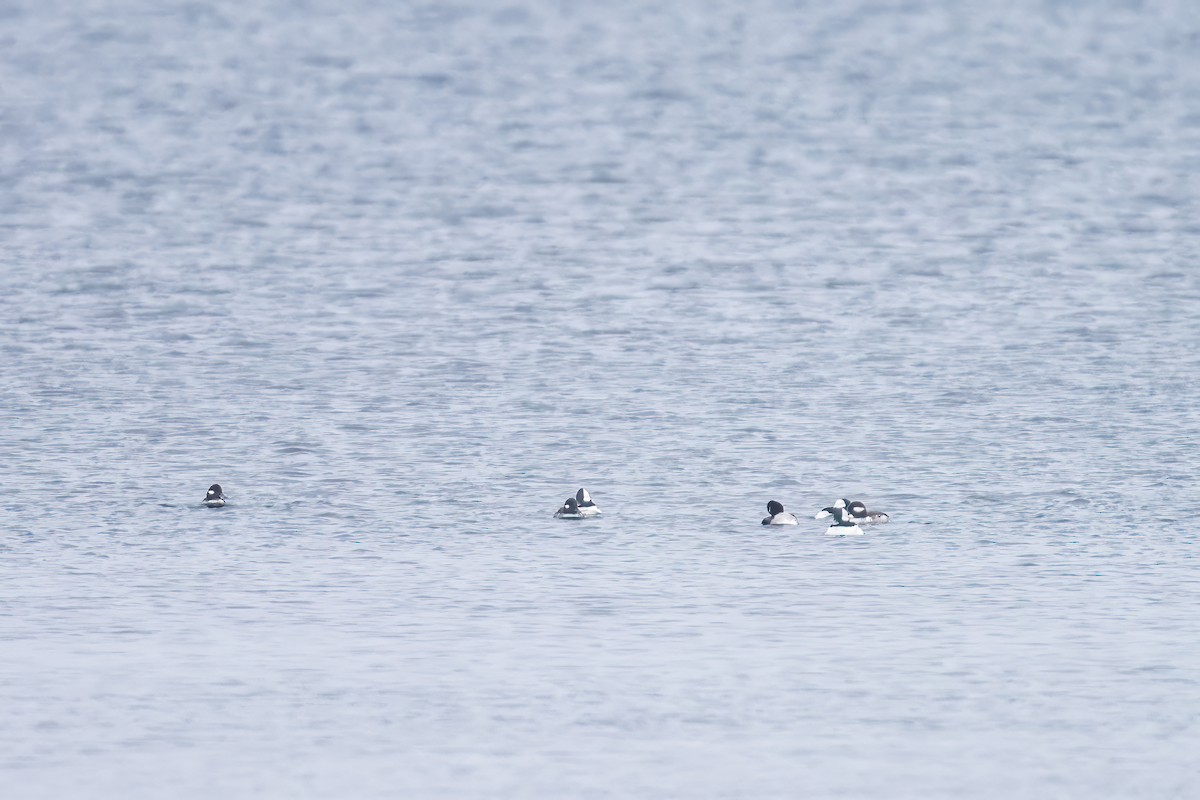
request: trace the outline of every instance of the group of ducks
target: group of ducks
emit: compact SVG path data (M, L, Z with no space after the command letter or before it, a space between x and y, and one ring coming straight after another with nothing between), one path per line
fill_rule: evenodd
M823 508L815 516L815 520L830 517L834 519L826 531L827 535L862 535L861 524L886 523L889 518L886 513L868 510L863 502L839 499L831 506ZM577 520L601 515L601 511L586 489L581 487L574 496L567 498L553 516L562 519ZM767 505L768 516L762 520L762 525L798 525L798 518L793 514L785 511L784 506L776 500L770 500ZM211 484L201 504L210 508L221 508L228 502L220 484Z
M884 523L890 518L886 513L868 510L862 501L852 501L843 498L817 512L814 519L821 519L832 516L833 521L826 530L826 535L863 535L860 525ZM785 511L783 506L780 502L773 500L767 503L768 516L762 520L762 525L798 525L798 520L794 514Z
M886 513L868 510L863 502L844 499L836 500L833 505L823 508L815 515L815 519L832 517L833 521L826 530L827 535L863 535L859 525L885 523L890 518ZM602 513L586 489L581 487L574 497L569 497L554 514L556 518L577 520L600 515ZM795 515L785 511L784 507L780 502L773 500L767 503L768 516L762 520L762 525L798 525L798 520Z

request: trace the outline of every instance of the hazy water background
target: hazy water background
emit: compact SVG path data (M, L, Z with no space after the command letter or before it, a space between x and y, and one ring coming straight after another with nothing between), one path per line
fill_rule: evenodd
M1200 643L1196 473L1200 360L1200 6L1191 2L899 2L33 3L0 5L0 792L5 798L414 797L612 797L1193 798L1200 792ZM773 531L757 524L771 497L806 515L839 496L861 497L894 519L859 540L826 539L820 523ZM580 484L591 488L606 517L576 525L549 516ZM196 506L213 480L235 499L220 512Z

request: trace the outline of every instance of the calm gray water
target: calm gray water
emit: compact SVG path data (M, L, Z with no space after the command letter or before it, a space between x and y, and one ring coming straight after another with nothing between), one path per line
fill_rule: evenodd
M1193 2L483 2L15 2L0 5L0 792L6 798L1194 798L1200 795L1200 492L1196 489L1200 412L1200 6ZM894 516L858 540L829 538L809 515L838 497L860 498ZM551 519L554 508L585 485L606 513L582 524ZM806 518L797 529L759 526L771 498ZM214 480L234 499L221 511L197 506Z

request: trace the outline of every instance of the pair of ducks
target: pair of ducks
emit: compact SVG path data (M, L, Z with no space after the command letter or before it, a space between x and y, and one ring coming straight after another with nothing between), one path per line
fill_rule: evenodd
M593 501L586 489L581 487L574 497L568 498L562 507L555 512L554 517L566 519L582 519L586 517L601 515L601 511ZM213 483L208 489L202 505L211 508L220 508L226 504L227 499L220 484Z
M818 519L833 516L833 521L826 530L826 535L862 535L861 524L885 523L889 518L886 513L868 510L863 502L839 499L831 506L821 509L813 518ZM762 520L762 525L797 525L798 521L794 514L786 512L782 504L773 500L767 503L768 516Z
M564 519L583 519L587 517L597 516L602 513L598 507L592 500L586 489L581 487L574 497L567 498L563 505L554 513L553 517Z

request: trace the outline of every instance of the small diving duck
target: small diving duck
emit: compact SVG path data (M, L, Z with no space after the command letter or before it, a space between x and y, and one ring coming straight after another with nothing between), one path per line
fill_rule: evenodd
M222 487L218 484L214 483L208 488L205 499L201 503L210 508L218 508L223 507L226 503L227 498L223 495Z
M863 531L849 515L845 508L833 507L830 510L834 520L829 526L826 531L826 535L834 536L863 535Z
M584 514L580 510L577 500L573 497L568 497L562 506L552 515L556 518L578 520L584 518Z
M858 524L871 523L885 523L890 519L887 513L875 511L869 511L861 501L853 501L845 505L851 519Z
M773 500L768 502L767 509L769 516L762 520L762 525L797 525L798 521L794 515L785 511L783 505L777 501Z
M596 504L592 500L590 495L586 489L581 487L576 494L575 498L579 514L585 517L602 515L602 513Z

